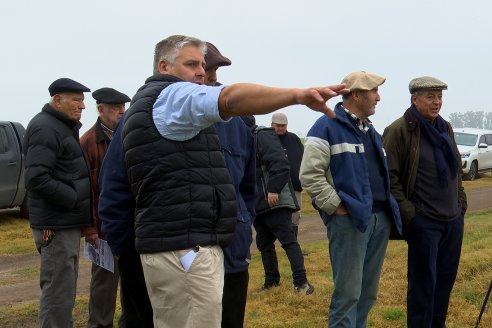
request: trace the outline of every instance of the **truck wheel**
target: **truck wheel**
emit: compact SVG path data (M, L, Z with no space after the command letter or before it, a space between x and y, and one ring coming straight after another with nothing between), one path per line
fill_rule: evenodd
M465 178L470 181L472 181L476 179L478 175L477 161L473 161L470 166L470 170L469 170L468 174L466 174Z
M22 218L29 219L28 203L28 199L27 194L24 198L23 202L20 207L20 211L19 216Z

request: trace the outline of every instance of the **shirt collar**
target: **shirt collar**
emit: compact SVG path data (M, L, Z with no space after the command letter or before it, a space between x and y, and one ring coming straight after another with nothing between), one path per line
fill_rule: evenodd
M367 133L367 132L372 124L372 122L367 118L363 120L362 120L359 118L354 114L347 109L342 105L341 106L343 109L347 114L347 115L350 119L362 132Z
M110 140L112 139L114 132L114 131L109 128L102 123L102 121L100 121L100 125L103 132L109 139Z

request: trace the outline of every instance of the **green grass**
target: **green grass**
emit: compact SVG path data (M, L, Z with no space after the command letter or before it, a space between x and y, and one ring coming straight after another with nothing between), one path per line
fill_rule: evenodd
M278 247L278 254L282 277L281 286L272 290L265 294L259 294L258 291L263 282L263 270L259 253L254 250L250 267L250 281L245 323L245 328L300 327L305 328L326 327L328 308L333 287L332 277L328 257L327 241L319 241L301 245L304 251L309 254L304 260L309 279L315 287L314 295L301 297L293 292L289 263L282 249ZM467 214L465 220L465 234L459 272L451 298L447 324L447 328L473 327L492 276L492 209L484 211ZM406 243L402 241L390 241L381 278L378 300L369 317L368 327L389 328L406 327ZM0 215L0 256L12 256L36 253L30 230L27 221ZM37 317L37 302L0 308L0 327L36 327ZM14 283L36 278L38 268L27 267L0 274L0 284ZM87 296L78 296L74 313L74 327L85 327L88 314ZM492 327L491 299L479 327ZM308 201L304 209L309 211L311 207ZM117 313L121 310L118 306Z
M265 295L257 292L263 281L263 271L259 254L254 252L250 270L250 282L245 327L301 327L310 328L326 326L328 308L333 287L328 255L327 241L319 241L303 245L302 248L310 254L304 259L309 278L316 288L314 294L306 297L300 297L293 292L289 264L284 252L280 248L278 252L282 278L281 285ZM465 224L465 235L460 266L456 283L452 293L447 324L447 328L473 327L492 276L492 210L467 214ZM378 300L369 317L368 327L406 327L406 259L407 247L404 241L390 241L383 269ZM492 313L490 306L482 318L481 327L492 327Z
M31 253L36 251L31 230L29 227L29 223L27 220L14 217L10 215L0 215L0 256L11 256Z

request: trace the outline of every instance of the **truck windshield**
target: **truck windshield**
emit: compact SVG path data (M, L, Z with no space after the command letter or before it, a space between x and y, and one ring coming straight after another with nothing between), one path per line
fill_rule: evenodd
M479 135L473 134L464 133L458 132L456 132L454 133L456 142L458 145L469 146L474 146L476 143L478 136Z

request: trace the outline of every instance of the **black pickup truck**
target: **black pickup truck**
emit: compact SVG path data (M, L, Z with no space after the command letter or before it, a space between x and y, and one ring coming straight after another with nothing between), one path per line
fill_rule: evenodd
M25 133L25 129L21 124L16 122L0 121L0 209L19 207L21 216L27 218L28 213L27 208L27 201L26 192L24 184L24 158L22 148L22 141Z

